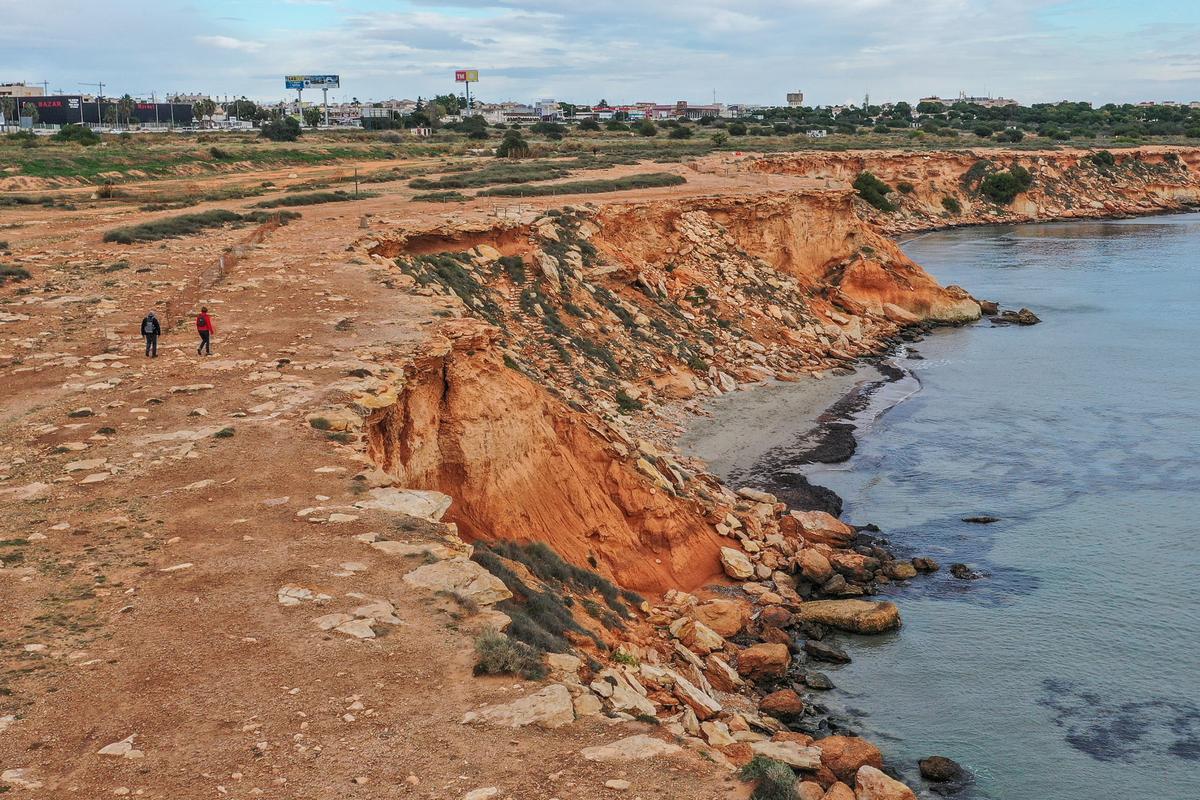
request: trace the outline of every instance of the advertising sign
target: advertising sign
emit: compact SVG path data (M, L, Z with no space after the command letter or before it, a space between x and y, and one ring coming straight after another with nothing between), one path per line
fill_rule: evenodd
M340 88L340 75L290 75L285 77L285 89L297 89L316 88L321 89Z
M470 70L455 70L455 82L479 82L479 71L474 69Z

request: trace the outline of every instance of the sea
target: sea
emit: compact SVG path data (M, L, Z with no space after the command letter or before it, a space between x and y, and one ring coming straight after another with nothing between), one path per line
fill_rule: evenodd
M923 794L932 788L917 777L916 760L934 754L953 758L974 774L974 787L960 796L1001 800L1091 800L1144 797L1168 800L1200 799L1200 214L1135 219L966 228L922 235L902 243L906 253L944 284L956 284L1008 308L1030 307L1043 321L1030 327L978 324L935 332L895 361L911 375L859 419L857 453L846 463L802 468L811 481L840 493L849 522L878 524L894 549L939 560L941 572L883 591L902 608L903 630L878 637L841 637L854 662L824 669L839 687L820 699L848 717ZM978 579L954 578L947 567L965 563ZM971 516L997 517L991 525L965 522Z

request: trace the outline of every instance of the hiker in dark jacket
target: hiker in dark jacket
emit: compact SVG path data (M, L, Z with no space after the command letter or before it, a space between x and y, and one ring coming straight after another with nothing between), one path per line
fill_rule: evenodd
M153 312L149 312L146 317L142 320L140 330L146 344L146 357L157 357L157 340L161 332L161 326L159 321Z
M207 307L201 307L200 312L196 319L196 325L200 338L200 342L197 349L197 355L205 354L211 355L211 344L210 339L215 330L210 317L207 311Z

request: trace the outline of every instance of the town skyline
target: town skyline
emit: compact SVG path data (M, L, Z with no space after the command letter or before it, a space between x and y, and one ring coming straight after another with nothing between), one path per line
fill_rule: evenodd
M1137 4L1137 29L1128 27L1132 3L1122 0L850 0L832 7L804 0L787 4L706 0L698 4L644 3L635 8L601 1L582 8L552 0L465 0L383 3L376 0L295 0L285 4L214 2L201 7L117 2L100 9L76 0L51 0L36 9L14 7L0 34L0 81L47 82L50 93L95 93L90 83L105 81L105 94L202 93L272 102L288 98L282 75L307 72L340 73L343 87L329 98L338 101L426 97L454 92L453 69L480 69L479 99L494 102L552 97L574 103L658 101L720 102L782 105L787 92L804 90L809 106L859 104L867 92L875 102L913 101L930 94L1003 95L1027 104L1068 100L1102 104L1192 99L1200 64L1189 43L1200 28L1200 9L1157 0ZM73 20L46 33L46 18ZM138 47L112 45L134 39Z

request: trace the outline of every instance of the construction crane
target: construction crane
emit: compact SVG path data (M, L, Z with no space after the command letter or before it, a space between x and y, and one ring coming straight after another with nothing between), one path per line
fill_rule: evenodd
M95 87L98 89L96 97L97 111L97 124L101 124L101 99L103 95L103 89L105 84L101 82L92 83L80 82L79 85L84 86ZM83 112L83 100L81 96L80 105L81 118L80 121L82 125L84 123Z

